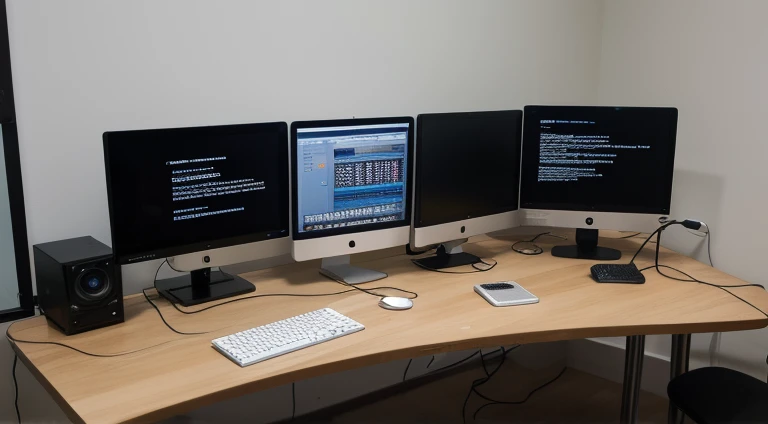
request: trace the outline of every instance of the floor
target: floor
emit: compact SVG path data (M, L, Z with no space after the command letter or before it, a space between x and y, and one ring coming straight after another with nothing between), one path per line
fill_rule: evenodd
M621 394L621 385L568 367L559 379L533 394L527 402L517 405L495 405L487 407L473 419L472 414L487 401L473 394L466 407L465 423L618 423ZM469 368L434 382L395 394L372 403L326 417L315 416L301 421L340 424L365 423L462 423L462 407L472 381L484 377L484 371L479 366ZM525 387L514 384L516 377L527 372L508 361L501 370L486 384L478 390L486 396L498 400L514 401L523 399L532 390L555 377L561 371L557 369L541 371L533 377L539 381L532 381L528 371ZM666 423L668 400L643 391L640 402L639 423Z

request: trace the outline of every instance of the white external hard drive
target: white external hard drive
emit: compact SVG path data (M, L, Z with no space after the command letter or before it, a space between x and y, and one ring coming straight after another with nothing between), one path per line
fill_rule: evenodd
M494 306L511 306L538 303L540 299L528 291L514 281L507 281L503 282L490 283L475 285L473 290Z

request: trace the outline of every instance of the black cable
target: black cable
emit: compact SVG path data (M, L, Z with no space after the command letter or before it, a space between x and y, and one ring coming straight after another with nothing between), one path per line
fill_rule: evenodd
M412 300L418 298L418 294L414 292L407 290L399 288L391 287L378 287L370 289L365 289L341 280L333 280L338 283L370 295L376 297L382 298L388 296L377 293L371 290L384 289L391 289L406 293L410 294L414 297L408 297Z
M730 291L729 288L750 287L759 287L765 289L764 286L757 284L747 284L730 286L726 285L718 285L699 280L680 270L670 266L659 264L658 267L655 265L648 268L656 268L657 273L667 278L678 281L685 282L694 282L705 285L714 287L722 290L768 317L768 314L753 304ZM658 268L666 268L671 269L689 277L691 279L681 279L664 273ZM648 269L647 267L642 270Z
M404 371L402 380L404 383L405 379L406 381L407 373L413 360L411 357L408 362L406 367Z
M707 238L707 249L708 257L710 264L710 266L714 267L711 251L711 228L708 227Z
M435 359L435 358L434 354L431 358L431 359L427 365L426 368L429 369L431 365Z
M11 326L9 326L6 331L6 337L15 343L39 344L46 345L53 345L63 347L91 357L100 357L104 358L122 356L139 352L153 348L175 341L176 340L170 340L157 344L139 349L111 354L100 354L87 352L77 348L63 343L51 341L38 341L18 339L10 335L9 331Z
M487 403L478 408L473 415L473 419L476 419L477 415L484 409L489 406L494 405L504 404L509 405L515 405L522 404L529 400L532 395L558 380L565 372L567 369L567 367L562 369L558 375L530 392L528 394L523 400L519 401L496 401Z
M485 364L483 355L481 352L481 359L484 371L486 373L486 377L474 380L471 385L470 389L468 392L462 407L462 420L465 424L466 420L466 409L467 405L472 393L476 391L476 387L485 383L500 369L504 362L506 357L505 351L504 347L501 347L502 354L500 363L494 371L489 373L485 367Z
M759 308L741 297L730 291L729 288L750 287L759 287L765 290L765 287L759 284L753 284L731 285L733 286L715 284L700 280L680 270L670 266L664 265L659 263L660 239L662 230L673 223L669 223L661 227L654 232L657 236L657 242L655 250L655 256L654 265L641 269L640 272L651 268L655 268L658 274L673 280L685 282L695 282L704 285L715 287L722 290L766 316L768 319L768 313ZM685 275L688 279L683 279L671 276L662 272L660 268L666 268L671 269Z
M21 419L19 406L18 402L19 394L18 383L16 373L18 357L14 351L14 358L12 371L13 383L14 383L15 397L14 402L17 419L18 424L21 424Z
M461 364L471 359L479 353L480 353L480 349L472 354L465 358L449 365L445 366L429 372L428 374L432 374L437 373L441 371Z
M619 237L617 238L620 239L626 239L633 238L643 233L639 232L638 232L630 235Z
M410 247L410 243L409 243L405 245L406 251L406 255L413 256L421 255L422 254L429 252L436 249L440 246L440 244L436 244L427 246L422 250L414 250Z
M295 386L295 382L292 382L292 413L291 420L292 422L295 418L296 410L296 401Z
M423 265L418 262L418 260L411 260L414 264L424 269L429 271L450 274L468 274L482 272L486 272L491 270L499 263L495 259L493 264L485 262L481 258L480 262L488 266L488 268L478 268L475 263L470 265L476 270L472 271L446 271L439 269L431 268Z
M662 225L655 230L648 236L635 253L629 263L629 264L633 264L635 259L649 241L655 235L669 226L679 222L673 220L666 223Z
M487 401L496 402L496 401L479 392L478 387L483 385L490 381L493 376L500 370L506 358L511 352L520 347L520 345L518 345L503 352L501 360L499 364L493 371L489 373L485 366L484 360L483 362L483 367L487 377L481 381L476 381L477 383L472 386L471 390L476 394ZM496 352L492 352L488 355L495 353Z
M164 324L173 332L182 335L197 335L206 334L210 332L183 332L176 329L169 324L166 320L164 316L157 306L149 297L145 291L149 289L142 289L142 293L149 304L154 308Z
M537 240L537 239L544 236L548 236L558 238L563 240L567 240L567 237L554 234L550 232L544 232L536 235L529 240L521 240L517 241L511 246L512 250L520 254L532 256L534 255L538 255L543 253L543 248L533 243ZM516 246L521 243L532 243L532 249L517 249Z

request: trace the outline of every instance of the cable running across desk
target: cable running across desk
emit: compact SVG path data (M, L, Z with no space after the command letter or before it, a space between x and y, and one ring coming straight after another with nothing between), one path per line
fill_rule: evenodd
M554 234L550 232L544 232L536 235L529 240L520 240L513 243L511 247L514 252L521 254L531 256L543 254L544 249L534 243L539 237L547 236L561 239L562 240L567 240L567 237ZM522 249L516 247L521 243L531 243L531 248L529 249L522 248Z
M700 280L676 268L658 263L661 243L660 240L663 230L672 225L681 223L676 221L672 221L661 226L652 233L649 236L643 243L630 261L631 264L643 248L654 235L656 235L656 241L654 263L655 264L641 269L640 272L653 268L661 275L670 279L683 282L694 282L700 284L714 287L722 290L766 316L768 319L768 314L764 311L745 299L728 290L731 288L750 287L758 287L765 290L764 286L752 283L732 286L715 284ZM667 274L661 271L661 268L669 268L689 278L687 279L678 278Z
M429 271L450 274L468 274L482 272L486 272L491 270L499 263L495 259L493 264L486 262L481 259L480 262L489 267L487 268L478 268L476 262L470 265L476 270L472 271L444 271L440 269L436 269L424 266L415 260L411 260L414 264L424 269Z

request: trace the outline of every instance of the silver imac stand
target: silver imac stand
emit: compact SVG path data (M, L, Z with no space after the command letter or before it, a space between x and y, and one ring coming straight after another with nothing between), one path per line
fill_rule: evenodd
M386 273L350 265L350 255L339 256L322 259L320 273L321 274L331 279L353 285L379 280L388 277Z

